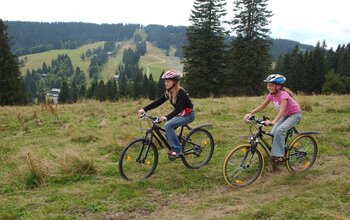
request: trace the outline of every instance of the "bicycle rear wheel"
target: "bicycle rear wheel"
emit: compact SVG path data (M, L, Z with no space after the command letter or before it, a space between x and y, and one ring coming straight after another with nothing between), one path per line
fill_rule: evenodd
M212 157L214 150L214 140L210 132L204 129L199 129L192 132L191 132L186 136L185 141L183 145L183 148L184 156L182 157L181 158L185 166L192 169L197 169L205 165L209 162Z
M260 177L263 172L265 164L264 160L263 155L260 150L256 147L255 153L251 152L251 145L247 144L243 144L245 145L240 145L231 150L224 160L223 169L223 173L225 181L232 187L244 187L249 185L253 183Z
M150 177L156 168L158 161L158 152L154 144L151 142L147 144L145 139L137 139L126 146L121 153L118 162L118 168L121 175L125 180L139 180Z
M307 135L300 135L295 138L291 143L290 147L287 151L286 154L287 162L286 160L286 165L289 171L294 172L300 172L305 171L311 168L316 160L318 152L318 145L316 140L314 137Z

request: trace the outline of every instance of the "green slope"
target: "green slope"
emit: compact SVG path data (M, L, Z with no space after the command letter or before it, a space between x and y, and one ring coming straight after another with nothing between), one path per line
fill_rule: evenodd
M296 126L301 130L321 130L321 134L317 136L320 149L318 158L311 170L305 173L290 174L282 165L279 171L273 172L268 169L258 181L248 188L230 189L224 181L221 169L224 158L233 147L247 142L246 138L241 139L240 135L249 135L249 126L242 121L244 114L263 101L263 97L245 97L193 99L196 113L196 118L192 126L210 122L214 127L210 130L214 137L216 146L213 157L207 166L195 170L186 168L179 159L172 161L167 160L166 149L160 149L158 166L154 174L148 180L133 182L123 180L118 173L117 162L122 148L134 139L142 137L145 131L138 128L149 128L148 123L137 118L135 113L150 100L121 100L117 102L102 102L87 100L77 104L53 106L53 110L39 105L27 106L0 107L0 219L170 219L256 219L350 219L350 213L350 145L349 101L350 95L319 96L296 96L303 106L313 107L311 111L303 111L303 120ZM170 111L170 104L166 103L159 108L152 110L149 114L160 115ZM277 112L272 106L257 116L267 115L271 116Z
M27 69L31 70L41 68L44 61L50 67L52 59L57 59L57 56L61 54L68 54L72 61L74 69L77 67L81 67L88 79L88 70L90 62L90 58L83 61L80 57L82 53L84 53L89 49L93 50L95 48L102 47L104 42L96 42L96 43L85 45L79 48L72 50L53 50L36 54L32 54L20 57L20 59L24 59L24 57L27 57L27 61L24 66L20 69L22 74L24 75ZM171 57L166 57L164 51L160 49L153 46L152 44L148 43L147 46L147 54L141 57L140 62L140 67L143 68L145 74L149 74L152 73L154 79L157 81L162 71L170 68L175 69L182 70L182 66L178 58L170 56ZM123 42L120 42L120 48L115 56L110 56L108 61L103 67L101 75L102 79L106 80L110 79L115 75L118 65L122 63L122 58L124 49L131 48L135 50L135 43L131 41L127 41Z

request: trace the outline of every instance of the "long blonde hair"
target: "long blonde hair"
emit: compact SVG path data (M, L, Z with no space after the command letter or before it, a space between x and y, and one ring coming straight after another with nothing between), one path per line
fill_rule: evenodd
M166 95L167 97L171 102L171 103L175 104L177 100L177 95L180 90L181 89L180 84L178 81L171 89L166 91Z

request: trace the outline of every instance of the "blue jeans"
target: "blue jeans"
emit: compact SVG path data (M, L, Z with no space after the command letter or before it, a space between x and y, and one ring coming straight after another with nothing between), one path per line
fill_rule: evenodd
M177 116L166 122L164 126L165 127L165 131L166 137L172 150L177 152L181 152L182 150L182 148L176 133L175 130L179 127L188 124L194 120L195 116L194 111L193 111L187 116Z
M302 116L301 113L297 113L289 116L283 116L273 127L270 133L275 136L273 138L272 145L271 156L282 157L285 155L285 139L287 131L293 127L300 121Z

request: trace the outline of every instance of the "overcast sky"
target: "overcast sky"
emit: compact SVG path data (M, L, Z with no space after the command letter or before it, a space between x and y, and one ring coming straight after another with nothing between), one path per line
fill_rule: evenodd
M107 23L134 23L146 25L150 24L173 25L190 25L189 17L193 6L193 0L100 0L96 1L86 0L62 0L58 1L42 0L6 0L1 3L0 12L0 18L7 21L31 21L54 22L72 22ZM340 44L345 44L350 43L350 17L348 13L350 6L350 0L268 0L268 10L272 11L274 15L271 19L270 30L271 28L271 37L288 39L297 41L307 44L314 45L319 41L326 40L327 46L331 46L335 49ZM233 19L233 0L227 2L227 20Z

